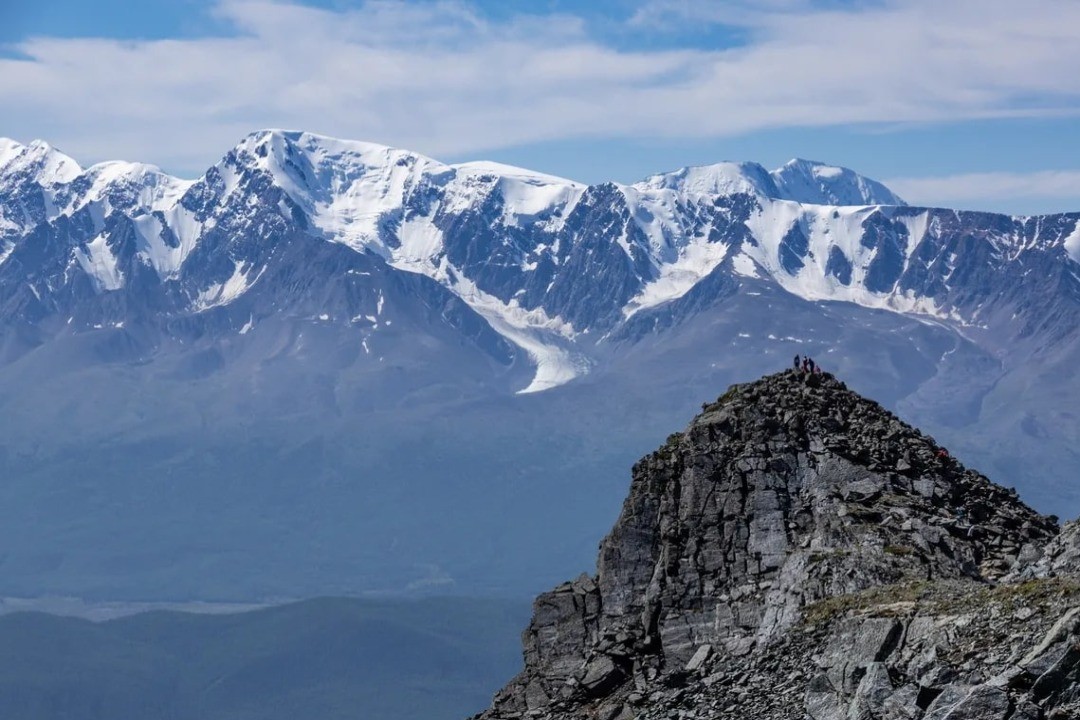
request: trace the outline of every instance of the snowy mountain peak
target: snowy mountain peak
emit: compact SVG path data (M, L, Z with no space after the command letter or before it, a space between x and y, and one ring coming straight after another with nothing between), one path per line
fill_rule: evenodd
M897 206L907 205L904 201L881 183L858 174L850 169L802 159L793 159L771 174L779 191L778 198L792 200L806 204L844 206L888 205Z
M778 192L772 177L764 167L755 162L721 162L714 165L686 167L672 172L655 175L636 185L639 189L670 190L691 195L730 195L742 193L775 198Z
M0 175L19 174L29 173L33 178L45 184L69 182L82 173L82 169L74 159L60 152L42 140L34 140L28 145L23 145L8 138L0 138Z
M723 162L711 165L690 167L652 176L634 186L640 190L670 190L682 195L696 196L748 194L771 199L786 200L808 205L857 206L878 205L906 205L904 201L879 182L864 177L849 169L801 159L793 159L777 170L770 172L756 162Z
M254 170L266 173L331 241L342 243L358 250L373 249L383 255L380 223L386 213L400 210L413 190L427 179L453 174L448 166L416 153L373 143L337 139L305 132L268 130L250 134L217 166L225 180L227 196L241 183L244 173Z
M10 161L15 156L25 149L25 146L12 139L4 137L0 137L0 168L5 167Z
M96 164L85 170L81 176L89 187L81 193L67 193L68 202L63 211L68 214L90 202L101 201L109 203L110 207L136 208L152 212L172 208L195 182L180 179L165 173L158 167L150 164L119 161L109 161Z
M491 161L473 161L449 166L458 174L477 177L490 176L503 179L516 180L535 185L555 185L585 187L581 183L565 178L535 171L519 167Z
M306 179L325 179L322 174L346 173L351 174L370 168L378 168L394 165L399 167L408 165L437 166L443 167L440 163L419 154L375 143L339 139L307 132L278 130L263 130L247 136L235 149L238 154L256 157L257 164L266 169L280 171L291 166L293 170L304 169L320 173L319 177Z
M240 146L255 146L263 144L270 144L280 147L284 144L290 144L307 152L324 153L351 154L355 156L366 156L379 155L394 152L408 152L379 143L339 138L306 131L270 128L253 132L240 142Z

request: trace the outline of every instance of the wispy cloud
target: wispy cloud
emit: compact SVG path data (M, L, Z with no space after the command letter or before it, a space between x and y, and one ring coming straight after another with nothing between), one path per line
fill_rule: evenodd
M16 46L23 59L0 59L0 133L23 139L43 136L83 160L118 156L151 160L172 168L203 168L217 152L257 127L285 126L399 145L438 155L460 154L549 140L597 137L717 138L767 128L862 123L906 123L1078 112L1080 105L1080 3L1073 0L1028 0L1020 11L1013 0L898 0L849 9L819 9L799 0L771 0L764 13L743 2L724 4L728 14L708 21L741 23L749 29L749 43L733 49L618 50L588 35L585 23L569 15L521 16L493 22L466 2L413 3L370 1L357 9L336 11L267 0L220 0L215 12L236 30L236 36L139 42L93 39L34 38ZM689 18L719 3L661 2L643 5L635 23L677 12Z
M938 177L897 178L885 181L886 185L913 204L930 204L973 203L980 205L1031 198L1071 200L1073 206L1080 205L1080 171L1062 170L1024 173L1002 172L972 173Z

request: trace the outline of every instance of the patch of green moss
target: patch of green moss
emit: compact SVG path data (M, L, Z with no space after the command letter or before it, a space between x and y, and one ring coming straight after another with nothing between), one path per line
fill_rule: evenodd
M807 625L820 625L857 611L864 611L879 607L905 602L917 602L923 597L931 583L920 581L911 583L902 583L882 586L855 593L828 598L807 606L804 614L803 623Z
M734 384L727 389L724 394L717 399L716 404L722 404L734 398L738 394L742 387L740 384Z
M896 604L914 603L916 612L933 615L956 615L971 612L980 612L992 606L1007 614L1024 607L1038 609L1059 604L1063 600L1074 602L1080 599L1080 580L1071 578L1051 578L992 586L980 584L974 581L911 582L883 586L856 593L828 598L806 606L802 623L806 626L819 626L857 612L886 616L896 613Z
M1025 606L1040 606L1064 598L1074 599L1080 597L1080 580L1062 577L1033 580L996 586L986 591L989 600L1002 604L1003 608L1010 611Z

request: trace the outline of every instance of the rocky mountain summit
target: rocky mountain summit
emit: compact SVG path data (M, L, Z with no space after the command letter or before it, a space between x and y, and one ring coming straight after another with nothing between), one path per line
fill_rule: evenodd
M620 517L601 545L596 577L583 576L537 598L531 624L523 635L525 670L498 694L482 720L517 718L725 718L841 720L997 720L1078 717L1080 698L1080 528L1069 526L1059 534L1056 518L1038 515L1016 496L953 459L943 447L830 375L787 371L732 388L633 469L631 488Z

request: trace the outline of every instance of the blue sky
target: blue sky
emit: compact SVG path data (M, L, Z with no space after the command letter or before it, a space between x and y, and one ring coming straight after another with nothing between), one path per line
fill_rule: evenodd
M405 147L447 161L494 159L584 181L631 181L682 165L753 159L772 168L795 156L844 165L886 182L912 202L1022 213L1080 210L1080 2L1069 0L793 0L474 0L310 0L194 0L146 1L6 0L0 8L0 134L22 141L44 138L84 164L115 158L146 161L194 178L251 130L282 126Z

